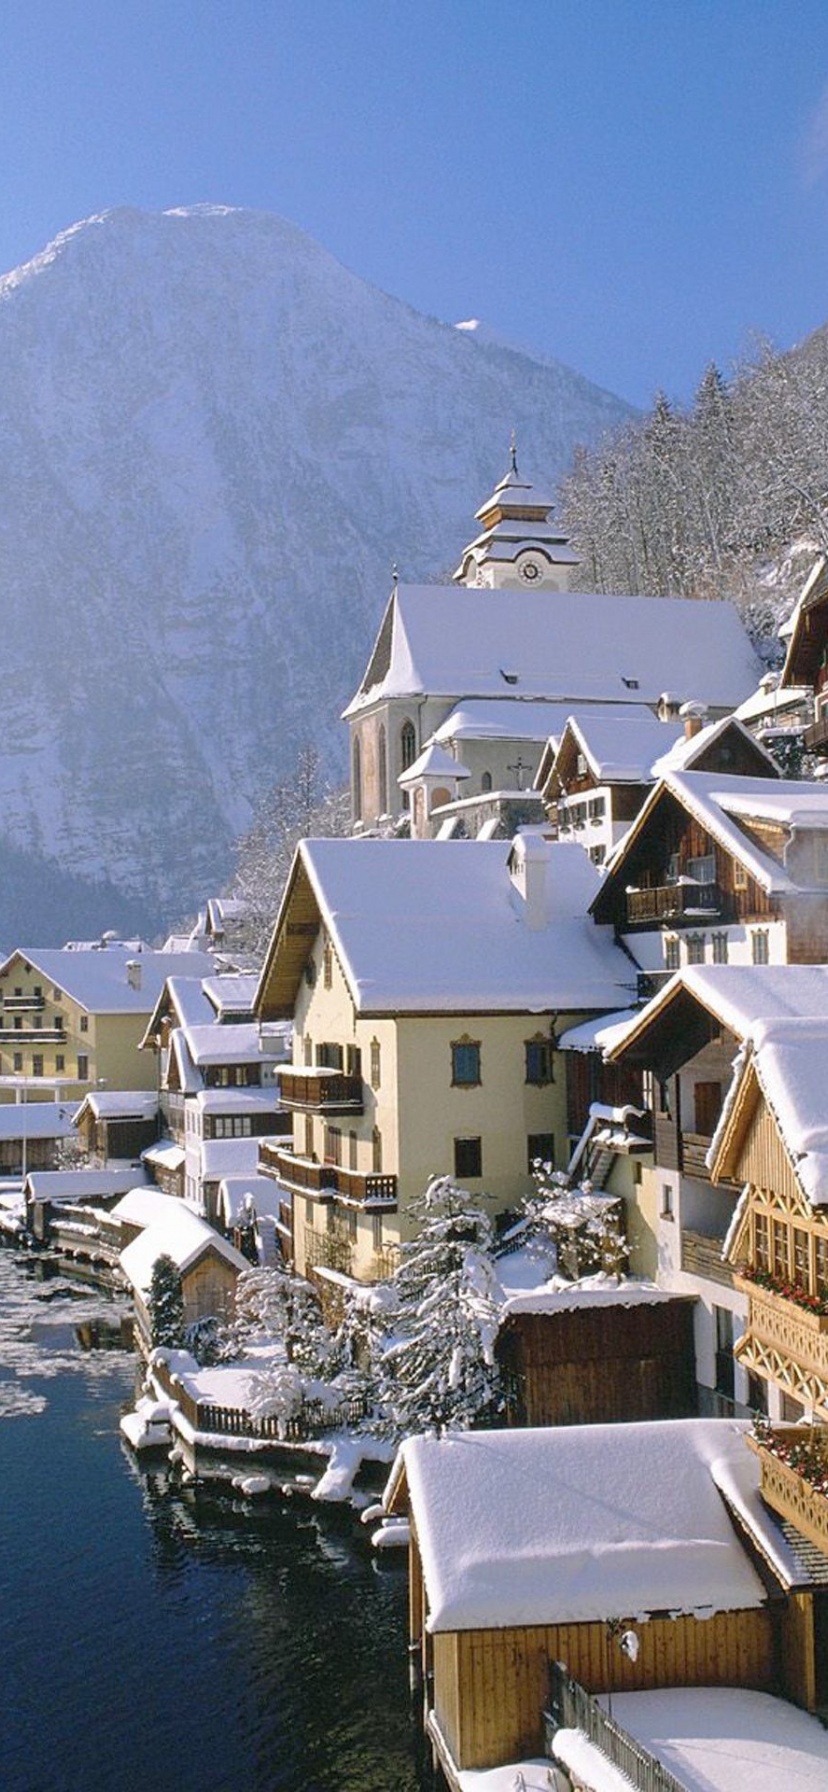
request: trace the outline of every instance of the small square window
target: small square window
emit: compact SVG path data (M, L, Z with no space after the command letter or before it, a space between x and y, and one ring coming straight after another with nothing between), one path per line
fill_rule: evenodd
M454 1139L454 1173L457 1178L479 1178L482 1174L482 1141L480 1137L466 1137Z
M467 1041L453 1042L451 1047L452 1063L452 1086L468 1087L479 1085L481 1081L481 1050L479 1042Z

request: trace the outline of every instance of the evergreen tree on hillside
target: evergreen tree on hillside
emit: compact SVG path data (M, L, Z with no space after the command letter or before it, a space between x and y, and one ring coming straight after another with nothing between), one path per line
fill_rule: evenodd
M177 1266L169 1255L164 1254L157 1258L153 1267L147 1302L153 1347L181 1348L184 1344L184 1308L180 1276Z

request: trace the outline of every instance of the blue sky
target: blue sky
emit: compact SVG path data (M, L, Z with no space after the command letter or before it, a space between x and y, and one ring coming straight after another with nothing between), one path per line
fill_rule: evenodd
M635 402L646 405L657 388L687 400L710 359L729 371L759 333L785 348L828 319L828 5L825 0L0 0L0 269L15 267L78 218L122 203L151 209L207 201L267 209L291 218L357 273L422 310L450 322L476 315L505 337L558 358Z

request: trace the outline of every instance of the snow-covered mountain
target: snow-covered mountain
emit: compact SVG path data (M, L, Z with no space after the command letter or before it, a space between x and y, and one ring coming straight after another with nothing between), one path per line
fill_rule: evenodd
M0 884L5 856L23 899L57 868L70 870L76 894L90 886L88 913L56 916L54 938L95 923L119 925L118 894L147 924L195 904L227 871L232 840L247 825L254 797L286 770L309 737L342 766L345 738L337 717L364 667L396 562L406 581L445 576L473 531L472 513L506 467L512 427L527 474L546 486L564 470L574 446L630 415L626 405L569 370L427 318L355 277L295 227L273 216L216 206L154 214L118 209L76 225L0 284L0 588L2 592L3 697L0 736ZM13 945L21 926L0 890L0 934Z

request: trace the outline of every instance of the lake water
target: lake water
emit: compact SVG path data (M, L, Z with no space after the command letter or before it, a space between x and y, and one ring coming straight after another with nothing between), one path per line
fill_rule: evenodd
M253 1506L228 1494L174 1488L161 1468L141 1469L118 1438L118 1419L134 1388L135 1360L126 1350L81 1350L75 1333L81 1319L114 1315L97 1294L84 1295L63 1280L39 1281L37 1262L0 1246L0 1792L346 1792L418 1792L407 1683L405 1574L402 1566L378 1568L351 1515L277 1500Z

